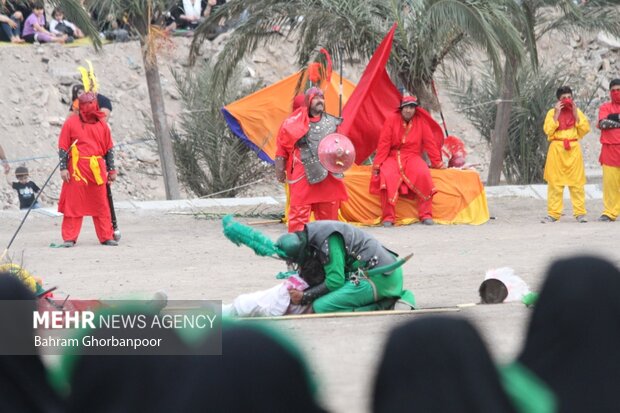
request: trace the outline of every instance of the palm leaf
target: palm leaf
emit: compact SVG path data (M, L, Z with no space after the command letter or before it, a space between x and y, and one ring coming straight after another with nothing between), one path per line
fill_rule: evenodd
M200 51L200 46L208 37L209 27L225 15L233 22L247 11L249 17L238 21L235 30L219 55L214 75L219 82L225 83L239 62L263 44L276 44L287 39L295 42L297 63L302 67L315 57L320 47L327 49L337 61L343 58L350 60L367 61L394 22L399 23L388 68L397 84L417 94L420 85L429 85L435 71L444 58L455 56L458 44L484 49L495 66L499 66L499 59L503 50L509 51L518 58L521 54L521 39L505 11L505 3L514 0L499 0L495 2L460 0L447 1L442 0L260 0L249 2L242 0L230 0L197 29L192 43L191 57L194 62ZM272 29L277 26L281 29L276 32Z

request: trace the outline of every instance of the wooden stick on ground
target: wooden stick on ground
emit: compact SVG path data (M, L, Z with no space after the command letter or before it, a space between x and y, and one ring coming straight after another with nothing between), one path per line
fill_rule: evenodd
M249 225L264 225L271 224L280 223L283 221L280 219L272 219L274 220L270 220L251 222L246 223Z
M375 316L402 315L414 315L434 313L453 312L460 312L460 307L444 307L442 308L412 310L388 310L374 311L352 312L320 313L290 315L266 317L240 317L235 319L244 320L276 320L280 321L289 320L310 319L319 318L337 318L352 317Z

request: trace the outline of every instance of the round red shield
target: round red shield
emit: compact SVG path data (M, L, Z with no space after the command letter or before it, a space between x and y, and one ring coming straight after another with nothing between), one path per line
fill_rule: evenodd
M342 173L351 167L355 159L355 149L350 139L344 135L337 133L333 133L324 137L319 144L318 151L319 159L321 163L329 172L336 173Z

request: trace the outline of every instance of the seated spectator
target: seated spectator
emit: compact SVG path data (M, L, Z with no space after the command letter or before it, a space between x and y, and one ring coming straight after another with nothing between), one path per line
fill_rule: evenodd
M620 270L608 261L594 257L583 256L555 261L551 266L531 318L523 350L515 364L523 366L533 372L555 392L558 402L558 413L586 412L609 413L618 411L620 404L620 350Z
M104 15L106 16L100 14L101 10L96 7L91 7L90 10L91 17L96 23L100 32L101 37L114 42L128 42L130 39L130 28L124 18L122 19L112 14ZM83 8L87 9L87 8L83 1L81 0Z
M391 332L383 351L383 355L375 379L372 411L375 413L407 411L414 411L418 413L512 413L517 412L502 386L498 372L480 336L470 323L463 319L443 317L428 317L406 323L396 328Z
M118 355L123 349L112 347L84 347L81 354L77 356L68 355L62 359L58 376L60 386L69 387L66 413L123 413L146 412L150 413L189 412L179 406L179 394L187 382L185 365L191 356L160 356L157 352L167 349L178 351L186 345L173 329L124 329L104 327L82 332L82 336L87 334L98 339L108 339L112 337L119 339L161 339L161 348L145 347L140 350L140 355ZM128 314L117 308L108 314ZM148 326L152 323L152 315L146 313Z
M207 39L211 41L218 37L221 34L227 31L226 18L222 16L217 22L210 25L208 29L209 34L207 35ZM204 13L204 17L206 18L210 16L216 12L222 5L226 4L226 0L208 0Z
M44 4L38 1L33 6L33 11L25 22L22 36L25 41L29 43L33 43L36 41L40 43L47 43L52 42L64 44L68 38L66 34L57 36L45 29Z
M39 203L35 201L37 195L40 191L40 189L34 182L29 179L29 170L24 166L20 166L15 169L15 175L18 182L12 182L10 179L8 174L6 175L7 181L17 192L20 206L20 209L28 209L32 207L33 209L40 208ZM40 198L43 198L42 193Z
M36 308L36 299L32 292L14 275L6 272L0 272L0 301L11 300L25 301L26 305L17 307L13 303L11 307L16 311L0 311L0 329L2 336L0 343L0 412L57 413L64 412L62 400L52 388L48 380L48 373L38 354L34 342L32 323L33 312ZM20 349L20 355L13 355L16 344Z
M226 2L222 0L181 0L176 6L171 9L167 20L166 21L166 30L183 29L193 30L208 17L214 7L217 7L217 4L223 4Z
M122 21L111 16L109 16L102 25L102 32L105 38L106 39L115 42L127 42L130 40L129 33L129 29L127 25Z
M39 0L21 0L23 1L15 0L7 0L7 3L11 5L14 9L18 11L22 14L22 18L25 19L32 14L34 4ZM47 22L47 16L44 11L44 15ZM23 26L22 29L23 31Z
M177 394L178 405L176 411L187 413L210 412L237 412L270 413L278 412L315 413L326 412L319 405L316 398L316 388L312 381L302 356L298 349L284 337L270 329L236 323L228 326L224 325L221 338L222 356L188 357L186 362L187 376L181 385L183 390Z
M20 37L21 31L21 25L23 21L23 16L20 11L16 10L7 0L0 0L0 41L9 41L12 43L24 43L25 41Z
M56 8L53 10L52 17L53 17L50 22L50 32L55 35L59 36L65 34L72 38L83 38L84 36L83 32L74 24L64 19L64 13L61 8Z

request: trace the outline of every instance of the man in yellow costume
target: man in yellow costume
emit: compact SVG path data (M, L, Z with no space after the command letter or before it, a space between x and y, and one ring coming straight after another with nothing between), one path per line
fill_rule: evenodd
M548 185L547 203L548 215L541 221L544 223L557 221L561 217L563 210L563 193L565 185L569 187L571 201L573 209L573 214L578 222L586 224L585 191L584 186L586 182L583 157L579 141L591 130L588 120L574 102L571 87L563 86L556 91L557 102L554 108L550 109L546 116L543 128L548 138L549 145L544 172L544 178Z

